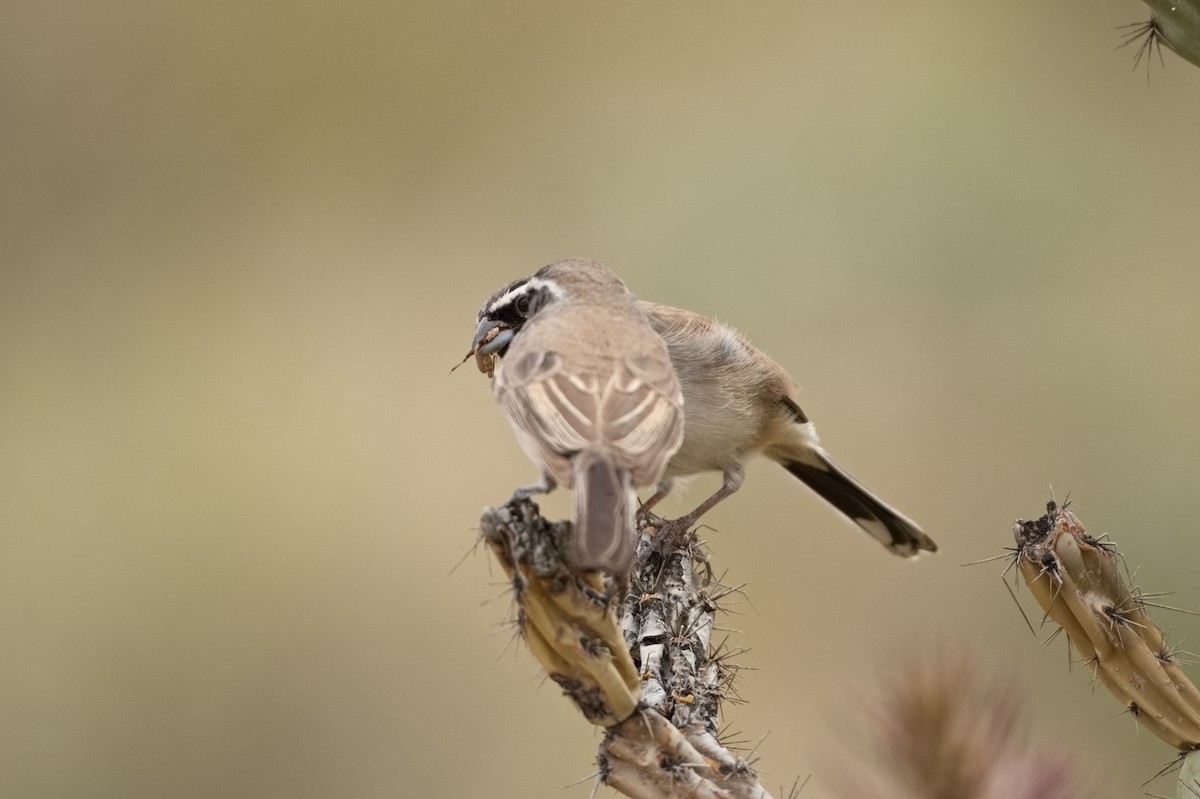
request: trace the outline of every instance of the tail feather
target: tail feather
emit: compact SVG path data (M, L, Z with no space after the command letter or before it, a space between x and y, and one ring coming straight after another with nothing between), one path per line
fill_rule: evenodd
M601 450L590 449L579 452L572 460L575 507L575 531L569 549L572 564L582 570L602 570L614 575L625 576L630 572L635 558L633 512L636 500L630 472Z
M895 554L905 557L914 557L921 551L936 552L938 548L935 542L914 523L876 497L864 486L835 463L820 449L814 448L810 451L811 457L804 460L787 459L779 461L789 472Z

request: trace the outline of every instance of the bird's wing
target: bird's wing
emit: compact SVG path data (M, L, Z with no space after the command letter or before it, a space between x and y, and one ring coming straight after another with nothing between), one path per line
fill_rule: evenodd
M642 354L624 359L613 372L604 395L604 409L605 439L613 444L626 458L636 483L645 485L659 481L667 463L682 443L684 419L683 396L665 347L661 354Z
M637 484L650 484L659 480L666 463L681 443L683 428L682 395L665 350L660 357L641 355L618 360L605 369L573 370L560 353L553 351L530 351L506 358L493 386L497 399L517 427L542 451L544 461L550 464L590 446L603 445L612 451L630 469Z

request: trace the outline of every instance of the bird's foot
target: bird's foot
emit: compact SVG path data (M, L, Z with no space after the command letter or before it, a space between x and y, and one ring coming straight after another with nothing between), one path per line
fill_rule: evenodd
M656 551L665 557L672 552L687 548L690 544L691 532L694 521L694 517L690 514L671 520L662 518L650 513L645 513L647 525L653 529L652 536L652 545Z

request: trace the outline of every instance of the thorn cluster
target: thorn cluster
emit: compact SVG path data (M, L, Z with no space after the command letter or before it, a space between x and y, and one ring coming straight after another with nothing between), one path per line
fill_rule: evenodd
M1073 512L1050 501L1045 515L1035 520L1018 520L1012 529L1017 543L1014 559L1024 581L1045 613L1065 631L1077 653L1093 667L1096 678L1126 707L1138 723L1180 751L1200 750L1200 692L1181 670L1173 650L1168 646L1160 628L1147 616L1144 595L1130 584L1114 544L1091 537Z

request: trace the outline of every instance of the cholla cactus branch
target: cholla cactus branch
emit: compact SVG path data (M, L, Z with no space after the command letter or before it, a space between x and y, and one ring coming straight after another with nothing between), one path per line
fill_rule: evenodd
M634 632L630 645L645 681L642 696L645 703L666 715L679 728L701 728L714 736L718 728L718 707L726 671L720 662L710 657L710 646L717 605L709 591L713 584L706 560L698 544L688 541L672 551L664 553L657 550L651 532L654 528L643 522L631 592L624 609L623 627Z
M700 740L716 746L717 752L694 746L695 737L679 729L657 712L647 709L617 727L610 728L601 748L601 773L608 785L636 799L771 799L749 767L734 759L715 742L715 738L701 736Z
M481 533L511 579L518 608L518 625L531 651L548 674L592 722L606 727L628 718L636 710L639 679L596 574L574 575L568 570L561 556L563 542L569 533L569 525L561 522L552 524L541 518L534 503L528 501L512 507L486 510L481 520Z
M1182 752L1200 748L1200 692L1180 669L1160 630L1147 615L1141 595L1129 585L1114 545L1091 537L1073 512L1050 501L1045 515L1033 521L1018 520L1013 526L1017 545L1015 557L1021 575L1046 614L1064 629L1077 652L1094 667L1096 678L1122 702L1142 726Z
M728 660L712 655L711 636L722 588L713 579L701 547L691 539L664 553L654 544L653 528L642 522L637 562L620 622L609 599L624 588L596 573L574 574L561 555L572 530L570 523L544 521L534 503L526 500L498 509L486 508L481 521L481 533L511 579L520 630L536 659L588 720L607 729L597 759L601 781L636 799L771 799L749 764L723 747L718 738L718 706L735 673Z

